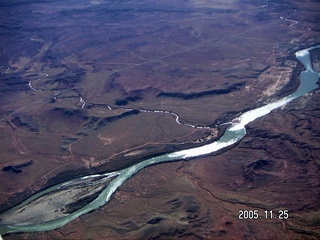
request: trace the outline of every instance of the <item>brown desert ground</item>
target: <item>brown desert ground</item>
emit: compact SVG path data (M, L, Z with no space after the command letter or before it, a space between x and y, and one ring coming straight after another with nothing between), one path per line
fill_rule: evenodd
M202 145L213 141L226 129L218 124L230 121L245 111L264 104L293 92L299 84L299 74L304 68L295 58L295 51L320 44L319 3L311 0L251 1L228 0L170 1L111 1L95 0L65 1L5 0L0 2L0 101L0 192L0 212L4 212L39 191L66 180L85 175L119 170L152 156ZM146 168L127 181L113 196L111 201L103 207L80 217L61 228L49 232L7 234L4 239L217 239L320 239L320 179L319 175L320 157L319 94L317 90L296 100L249 125L244 139L233 148L218 155L157 165ZM258 210L263 217L265 210L272 210L277 219L239 220L239 210ZM320 51L315 49L312 53L313 69L320 71ZM279 220L279 210L289 210L289 220Z

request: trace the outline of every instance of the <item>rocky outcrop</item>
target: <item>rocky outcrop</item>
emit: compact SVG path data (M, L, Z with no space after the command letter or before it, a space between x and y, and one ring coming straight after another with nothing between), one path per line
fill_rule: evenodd
M31 159L30 161L20 164L12 166L13 165L9 165L2 168L2 171L11 171L15 173L22 173L22 169L20 168L23 168L32 164L33 162Z
M245 85L245 82L239 82L241 83L237 83L233 84L227 88L223 89L217 89L199 92L186 93L178 92L163 92L158 94L157 97L163 97L180 98L184 100L196 99L199 98L212 95L217 95L228 94L234 91L241 90L239 89Z

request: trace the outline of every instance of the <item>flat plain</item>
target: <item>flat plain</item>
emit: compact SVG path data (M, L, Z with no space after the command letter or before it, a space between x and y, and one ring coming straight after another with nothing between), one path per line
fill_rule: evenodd
M45 1L21 0L17 1L0 1L0 72L0 169L11 166L16 170L0 171L0 212L5 211L40 190L77 176L118 170L151 156L208 143L217 137L224 129L218 125L232 120L246 110L259 106L292 92L299 85L299 74L304 68L295 58L294 52L320 43L319 13L320 5L317 1L297 1L293 0L269 1L206 0L192 1L88 1ZM77 219L58 230L42 233L9 234L8 239L30 238L100 239L106 236L117 239L166 238L201 239L239 239L254 238L311 239L319 237L319 139L319 95L316 91L249 125L247 136L236 147L216 156L152 166L140 172L121 187L108 205ZM262 213L266 210L288 209L291 218L285 222L278 219L238 220L239 209L258 209ZM312 56L315 70L319 68L319 52L313 51ZM178 114L181 124L176 123L176 116L170 113ZM191 125L210 128L193 128L185 125ZM153 111L170 111L165 113Z

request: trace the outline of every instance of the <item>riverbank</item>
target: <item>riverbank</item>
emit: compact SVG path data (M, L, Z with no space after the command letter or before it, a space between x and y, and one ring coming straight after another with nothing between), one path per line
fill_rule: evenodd
M171 154L165 154L150 158L120 171L118 176L109 182L104 190L103 189L96 199L86 205L82 203L91 198L92 193L81 201L72 202L63 207L62 209L68 208L69 204L74 208L81 203L83 207L68 215L58 219L53 218L49 212L49 219L44 217L44 213L36 218L37 223L32 221L33 217L32 213L34 208L38 207L39 198L47 198L46 203L50 202L50 193L32 201L18 208L11 212L4 213L3 216L10 221L5 222L8 226L8 232L16 231L31 231L38 230L39 226L43 231L60 227L80 216L104 205L109 202L114 192L127 180L144 168L153 165L166 162L205 156L209 154L215 153L219 154L224 149L231 147L236 143L239 143L246 134L245 129L246 125L251 122L270 113L270 111L274 110L304 95L318 87L316 83L319 79L319 73L313 72L308 50L297 51L296 57L305 65L307 70L301 73L301 85L295 92L274 102L272 102L264 106L244 113L239 117L238 121L234 122L224 133L220 139L210 144L185 150L176 151ZM31 221L26 220L28 224L22 226L16 225L16 218L22 220L21 216L26 219L25 214L31 218ZM251 182L254 178L251 175L246 175L245 179ZM261 164L264 166L266 161L263 160ZM75 180L71 182L72 188ZM14 220L9 220L11 215ZM102 189L100 185L100 187L98 191ZM31 214L27 213L31 210ZM97 193L94 190L93 194ZM86 177L83 179L89 179Z
M226 129L231 125L229 124L220 125L223 123L227 123L239 116L244 112L254 109L263 105L262 103L257 103L254 107L237 112L231 112L226 114L215 120L211 127L217 127L218 132L217 136L209 138L209 140L198 143L191 142L182 144L166 144L161 146L145 147L134 150L140 153L138 155L125 153L118 155L109 161L94 167L88 168L84 167L72 170L66 170L50 178L38 191L39 192L44 190L50 187L65 181L90 174L97 174L105 172L111 172L120 170L128 167L153 157L186 149L195 147L199 147L213 142L220 138L224 133ZM284 88L276 95L271 99L278 99L284 95L289 94L298 88L297 83L300 81L297 73L303 69L303 65L299 62L294 69L292 76L285 89ZM7 202L2 204L0 207L0 213L9 209L13 206L19 204L33 194L30 190L26 189L10 197ZM230 146L226 148L218 151L214 155L220 154L233 148L235 146Z

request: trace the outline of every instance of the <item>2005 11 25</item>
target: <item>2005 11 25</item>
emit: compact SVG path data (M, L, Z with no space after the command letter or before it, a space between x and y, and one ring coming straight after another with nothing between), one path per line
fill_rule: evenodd
M287 210L279 210L275 211L271 210L266 210L259 212L259 210L244 210L240 209L238 212L238 218L242 220L253 219L276 219L285 220L289 218L289 211Z

